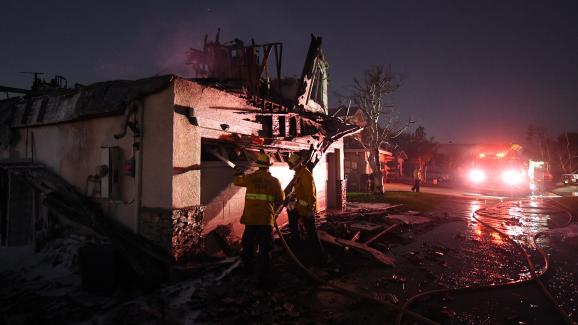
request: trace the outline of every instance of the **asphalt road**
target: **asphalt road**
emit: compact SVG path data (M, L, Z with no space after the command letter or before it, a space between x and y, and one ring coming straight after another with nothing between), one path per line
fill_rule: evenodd
M502 193L482 193L476 192L470 188L460 187L461 186L451 187L446 187L427 185L422 185L419 191L426 193L430 193L444 195L456 197L462 197L478 199L501 199L507 197ZM407 184L399 183L386 183L384 187L384 191L410 191L412 186ZM559 196L551 192L547 192L540 195L543 197L556 197Z
M421 230L415 229L407 244L394 247L388 252L398 260L393 275L407 279L402 288L387 287L403 301L423 292L445 288L456 288L446 294L427 295L411 304L410 309L442 322L451 324L564 324L564 319L533 280L527 263L519 248L523 248L539 272L546 271L541 278L548 291L571 318L575 320L578 306L578 257L575 253L578 246L578 223L562 210L554 206L550 198L559 196L552 193L536 197L509 197L477 194L462 188L449 188L422 186L422 192L449 196L436 209L427 213L440 216L432 228ZM410 191L410 184L386 184L385 191ZM549 259L547 268L537 246L544 250ZM362 272L359 279L371 279L376 277ZM536 234L541 234L535 244L532 240ZM483 209L474 217L474 212Z

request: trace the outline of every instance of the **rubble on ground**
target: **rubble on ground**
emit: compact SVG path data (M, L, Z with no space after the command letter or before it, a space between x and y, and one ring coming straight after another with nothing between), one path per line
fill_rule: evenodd
M194 303L201 311L196 321L200 323L251 323L255 322L285 324L324 322L349 323L357 313L367 315L363 310L372 307L336 293L308 278L290 259L283 251L277 249L274 258L274 283L271 288L256 290L254 280L237 272L232 272L230 276L213 283L205 283L193 296ZM413 225L388 218L388 214L406 215L399 207L381 204L370 208L358 206L320 220L318 225L320 238L326 242L324 246L328 261L318 261L302 251L294 251L298 256L316 275L329 282L347 288L364 292L377 299L395 304L399 304L399 298L387 289L387 279L379 280L371 287L357 287L356 270L367 267L380 270L395 269L393 257L386 255L390 247L405 239L414 227L424 227L425 223ZM379 312L372 312L374 320L392 316L384 308ZM398 276L394 282L400 283L404 276ZM388 229L391 233L387 232L372 240L378 234ZM370 239L370 245L363 244ZM413 213L409 213L414 217L418 217Z
M72 236L52 241L28 265L20 266L18 272L6 270L1 272L3 289L0 293L0 301L4 302L0 308L4 315L3 322L9 324L47 323L54 322L86 324L155 324L160 322L180 324L197 323L247 323L257 319L267 323L307 323L312 319L323 321L337 321L346 316L337 308L342 302L355 307L357 302L326 290L304 275L293 263L283 251L279 243L274 253L274 266L275 280L272 288L256 289L254 279L240 273L236 266L237 257L227 257L240 249L228 240L226 229L221 229L216 240L227 239L226 245L220 245L224 253L198 261L191 261L176 268L177 275L172 281L155 290L144 292L135 291L130 288L120 288L113 292L97 293L84 291L81 286L78 251L81 246L86 245L86 238ZM322 219L319 225L320 232L330 236L341 244L336 246L325 244L330 261L316 261L305 255L299 257L319 276L326 280L345 286L349 285L348 273L358 265L371 265L378 268L392 268L394 258L387 255L389 246L403 240L410 228L424 226L403 223L386 215L392 211L402 212L389 208L375 209L360 208ZM376 298L397 303L399 299L389 291L371 292ZM322 312L313 309L312 304L320 297L328 297ZM364 242L387 229L395 227L371 241L364 251ZM342 249L351 246L352 251ZM357 238L351 239L357 233Z
M521 279L529 273L514 248L473 222L458 221L456 217L443 211L426 213L407 211L402 207L369 208L358 206L318 220L318 228L324 243L326 260L320 260L303 249L294 249L297 256L312 272L327 284L321 284L308 277L287 255L278 238L273 253L273 281L269 287L259 287L253 277L242 272L235 253L239 251L238 243L231 241L226 229L220 229L215 235L222 251L187 262L174 268L172 280L153 290L139 291L128 288L107 294L90 293L81 289L78 271L78 257L74 253L81 238L66 238L49 246L32 262L16 271L1 271L0 282L0 324L60 323L79 324L208 324L257 323L285 324L336 323L391 323L397 314L379 304L363 301L334 290L332 286L349 290L382 302L399 306L416 294L432 290L486 285ZM505 319L517 322L528 322L528 316L520 313L520 307L543 314L545 302L533 298L521 289L505 296L521 302L519 306L502 307L499 303L488 302L478 306L474 302L486 299L488 293L481 293L473 299L461 300L450 294L432 295L413 305L412 310L443 323L460 323L499 322ZM571 227L564 230L552 230L554 237L574 238L575 229ZM489 308L504 308L504 318L483 314ZM53 268L52 277L37 277L33 271ZM391 263L385 263L372 252L391 259ZM550 283L561 288L568 280ZM566 286L572 293L575 288Z

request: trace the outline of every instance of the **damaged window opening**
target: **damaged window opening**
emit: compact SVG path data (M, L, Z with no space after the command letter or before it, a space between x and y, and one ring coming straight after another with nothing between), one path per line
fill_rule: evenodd
M222 143L218 143L214 141L209 141L203 140L201 146L201 162L209 162L207 161L216 162L223 162L222 157L233 162L246 162L247 160L241 149L233 145L228 144L224 142ZM201 166L204 168L205 166Z

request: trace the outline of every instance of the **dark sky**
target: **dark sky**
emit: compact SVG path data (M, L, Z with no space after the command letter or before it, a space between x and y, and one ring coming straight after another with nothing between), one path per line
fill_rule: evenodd
M289 75L300 74L311 32L324 38L323 48L330 65L330 92L348 93L354 77L362 77L363 71L374 65L391 65L393 70L407 76L395 99L402 119L412 117L440 142L520 142L528 124L545 126L553 136L564 130L578 131L578 1L338 1L199 1L20 1L2 0L0 6L0 85L28 87L32 78L19 71L39 71L66 76L70 82L88 83L113 79L130 79L168 73L192 76L184 62L186 48L200 46L205 32L212 36L220 26L222 40L254 38L258 43L280 41L284 43L284 72Z

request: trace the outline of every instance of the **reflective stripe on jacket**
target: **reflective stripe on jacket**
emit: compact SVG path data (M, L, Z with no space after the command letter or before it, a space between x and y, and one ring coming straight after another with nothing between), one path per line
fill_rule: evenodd
M247 188L245 198L244 212L241 218L241 223L247 225L273 225L275 216L275 207L283 201L285 196L279 181L266 170L257 170L256 172L246 175L236 176L233 180L235 185Z
M313 176L311 172L307 167L302 165L297 167L295 171L296 175L295 194L295 198L297 199L297 203L295 209L298 214L302 216L314 216L317 212L317 197L316 188Z

